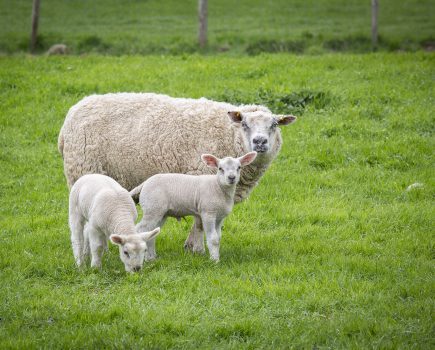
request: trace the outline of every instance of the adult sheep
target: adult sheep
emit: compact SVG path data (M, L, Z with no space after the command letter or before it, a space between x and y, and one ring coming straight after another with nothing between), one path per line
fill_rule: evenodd
M295 121L296 117L289 115L274 115L267 107L256 105L247 105L237 106L222 102L217 102L206 99L173 98L165 95L150 93L115 93L117 94L94 95L86 97L70 108L60 132L58 143L58 148L64 159L64 170L69 189L81 175L92 173L98 173L110 176L121 184L125 189L131 190L153 175L160 173L208 174L212 173L201 160L200 155L206 153L213 154L219 157L229 156L238 157L255 150L258 154L255 161L242 170L240 180L236 190L235 203L239 202L246 198L279 152L282 142L279 126L287 125ZM192 229L184 247L195 252L204 252L202 223L196 219Z

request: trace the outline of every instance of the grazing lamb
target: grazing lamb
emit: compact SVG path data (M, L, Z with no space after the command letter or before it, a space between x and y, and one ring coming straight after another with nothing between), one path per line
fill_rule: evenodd
M156 227L161 227L168 216L178 218L190 215L200 218L206 234L207 243L211 259L217 262L219 261L219 246L223 221L233 208L236 186L240 178L240 168L251 164L257 156L257 152L251 152L239 158L227 157L221 160L210 154L204 154L201 158L207 166L218 169L217 175L202 175L198 176L181 174L156 174L129 193L133 196L140 193L139 201L143 210L143 218L137 226L138 230L151 230ZM152 259L156 257L155 246L155 238L148 242L147 259ZM204 239L202 235L194 240L198 243L197 250L204 250Z
M293 116L273 115L269 109L263 106L255 105L236 106L226 103L212 101L204 98L198 99L175 98L151 93L118 93L88 96L70 108L59 135L58 147L64 161L64 170L69 188L81 176L88 173L98 173L107 175L115 179L125 188L131 190L153 175L160 173L179 173L195 175L212 173L199 159L200 154L211 153L221 157L229 154L239 156L252 151L257 151L258 155L253 163L243 168L234 198L236 203L245 199L256 185L280 150L282 140L279 127L292 123L297 119ZM196 245L195 239L202 230L202 222L196 219L191 233L184 246L192 251Z
M76 264L81 267L90 249L91 255L91 266L100 268L103 251L107 246L108 237L115 244L119 245L120 257L124 264L127 272L140 271L147 248L146 242L155 238L161 228L155 228L150 232L136 232L135 221L137 217L137 212L134 202L128 192L110 177L98 174L90 174L82 177L72 186L69 201L69 223L71 231L71 241Z

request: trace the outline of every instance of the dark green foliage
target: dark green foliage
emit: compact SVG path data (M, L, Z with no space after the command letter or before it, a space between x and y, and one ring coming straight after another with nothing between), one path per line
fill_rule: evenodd
M289 93L280 93L262 88L260 88L252 94L245 93L241 91L233 91L227 90L222 94L215 96L211 96L211 98L221 101L225 101L235 104L259 104L268 106L274 113L279 113L283 114L287 113L292 114L302 115L307 107L311 105L313 109L323 109L327 107L332 103L333 99L330 93L326 92L322 92L305 90Z
M97 36L91 35L93 36L88 36L79 41L77 47L78 52L82 53L87 52L94 52L92 51L101 52L107 52L110 50L111 46L110 44L103 42L103 40Z
M263 52L272 53L286 52L293 53L303 53L305 48L306 44L303 40L295 41L288 41L266 40L265 39L254 43L249 44L246 49L246 52L250 55L255 55L259 54Z

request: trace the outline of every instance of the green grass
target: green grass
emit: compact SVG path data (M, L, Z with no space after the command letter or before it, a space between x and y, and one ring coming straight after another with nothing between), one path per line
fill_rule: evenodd
M366 52L371 50L370 28L371 16L370 1L354 0L319 0L315 1L297 0L276 0L272 1L254 0L220 0L209 2L209 46L207 52L226 51L253 54L278 51L305 52L314 54L330 51ZM41 6L39 51L43 52L56 43L62 42L68 45L75 54L97 52L109 54L186 53L197 51L197 0L167 0L163 1L113 0L74 1L42 0ZM414 50L435 45L435 18L433 0L381 0L379 15L380 50ZM31 24L31 3L27 0L0 0L0 52L10 53L28 50Z
M0 348L200 348L204 349L267 348L377 348L434 349L434 134L434 55L421 53L413 54L326 55L320 56L264 55L253 57L222 57L184 56L35 58L21 56L0 58L0 298ZM78 271L74 265L67 222L68 193L57 148L57 135L69 107L88 94L111 91L152 91L181 96L268 102L274 111L298 110L298 123L282 129L285 146L248 201L236 206L224 225L220 264L215 265L205 256L191 256L182 249L191 222L169 221L157 241L158 261L146 265L140 274L126 275L114 245L104 258L102 271ZM423 182L423 188L406 191L407 185Z

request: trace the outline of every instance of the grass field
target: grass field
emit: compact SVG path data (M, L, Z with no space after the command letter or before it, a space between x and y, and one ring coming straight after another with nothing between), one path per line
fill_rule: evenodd
M235 54L284 51L315 54L331 51L367 52L371 50L370 28L371 18L370 1L354 0L269 0L221 0L209 2L209 46L206 52L230 51ZM74 54L97 52L108 54L191 53L197 50L197 0L166 0L162 1L114 0L41 0L41 7L39 51L43 52L53 44L61 42L67 44ZM435 47L435 9L431 0L381 0L379 14L380 50L394 51L399 50L414 50ZM28 50L31 24L31 3L27 0L0 0L0 52L10 53Z
M430 54L328 55L324 56L262 55L255 57L154 56L138 57L76 57L54 58L17 56L0 58L0 281L0 349L9 348L248 348L359 348L434 349L434 124L434 56ZM74 265L67 222L67 192L56 138L68 108L86 95L111 91L152 91L181 96L264 102L276 111L298 111L298 123L283 129L284 149L248 200L237 206L224 224L220 264L212 264L206 256L191 256L182 249L191 222L169 221L157 242L158 261L147 264L141 274L127 275L113 245L103 261L103 271L78 271ZM419 182L424 186L407 191L409 185Z

